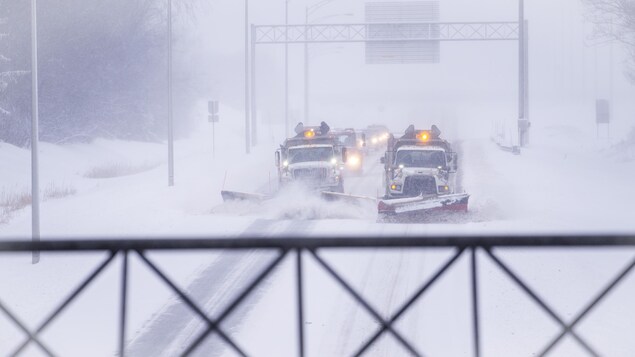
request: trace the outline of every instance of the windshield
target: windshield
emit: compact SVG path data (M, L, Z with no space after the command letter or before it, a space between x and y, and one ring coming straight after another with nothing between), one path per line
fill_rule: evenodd
M353 132L348 134L341 134L337 136L338 142L339 140L340 145L348 147L352 147L356 146L356 136Z
M334 153L333 148L329 147L312 147L310 148L290 148L288 156L288 163L292 164L304 162L329 161L334 157Z
M399 166L408 167L431 168L445 168L446 164L445 159L445 153L441 151L419 150L399 150L396 156L396 160L395 164Z

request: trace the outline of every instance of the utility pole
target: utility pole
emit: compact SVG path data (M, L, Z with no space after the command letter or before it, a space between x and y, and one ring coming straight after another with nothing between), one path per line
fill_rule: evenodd
M244 58L245 72L244 74L245 78L245 136L246 153L249 154L251 145L250 140L250 112L249 79L249 0L245 0L244 4L245 16L244 23L245 39L244 37L245 45L245 60Z
M526 83L528 74L526 65L527 57L526 28L527 30L524 13L524 0L519 0L518 19L518 47L519 64L518 73L519 84L518 99L519 104L518 113L518 141L520 148L528 144L528 136L529 124L527 116L527 105L526 101L527 97L527 83Z
M309 37L308 33L309 11L309 7L307 6L305 11L305 32L304 55L304 86L305 84L304 93L304 124L307 125L309 124L309 58L308 41Z
M288 75L289 77L288 62L288 10L289 0L286 0L285 3L285 60L285 75L284 73L285 81L285 111L284 116L285 120L284 133L284 137L288 137L289 131L288 132L289 125L288 121L289 107L289 82Z
M31 170L32 176L31 180L32 196L32 242L40 242L40 206L39 183L39 159L38 154L39 132L39 114L38 107L39 103L38 94L38 56L37 51L38 47L37 38L37 0L31 0L31 32L32 56L31 60L32 76L32 116L31 139ZM37 264L40 259L40 251L32 251L32 264Z
M173 121L173 108L172 77L172 0L168 0L168 12L167 16L168 34L168 107L168 186L174 186L174 150Z
M519 119L524 119L524 15L523 0L519 0L519 16L518 14L519 38L518 42L519 46L518 48L519 54L519 92L519 111L518 115Z
M309 61L309 48L308 43L310 38L309 33L309 16L316 11L335 0L323 0L311 6L305 6L305 25L304 62L304 123L305 125L309 124L310 120L310 99L309 92L310 84ZM327 18L340 15L333 15L325 17Z
M256 91L256 55L255 40L256 36L255 25L251 25L251 61L250 65L251 69L250 79L251 85L251 92L250 96L251 106L251 145L256 147L258 138L257 131L257 114Z

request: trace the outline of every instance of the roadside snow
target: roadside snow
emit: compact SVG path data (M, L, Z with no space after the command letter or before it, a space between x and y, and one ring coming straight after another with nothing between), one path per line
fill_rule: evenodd
M469 219L453 224L376 224L375 206L323 201L298 190L263 204L223 204L219 192L222 188L249 192L275 190L275 172L272 152L281 138L271 134L251 154L245 156L239 114L225 109L233 119L217 125L217 157L211 155L211 129L205 124L190 138L176 142L176 186L167 188L166 146L162 144L98 140L90 144L42 145L42 184L75 189L75 194L42 203L42 239L77 237L235 236L322 235L401 235L575 232L634 232L633 208L635 165L611 155L605 144L595 142L592 135L566 126L535 127L532 133L532 145L517 156L498 150L485 136L467 136L462 143L463 186L471 195ZM0 281L13 289L3 289L0 298L33 328L105 255L101 254L74 255L44 254L40 264L32 266L28 255L16 255L0 259ZM551 292L546 296L570 317L601 285L603 280L625 263L627 252L609 252L598 258L593 254L550 253L541 258L523 251L501 254L543 291ZM487 261L478 266L488 276L482 280L486 355L508 355L540 348L540 342L557 330ZM115 350L119 267L113 264L87 293L44 333L44 340L64 355L110 355ZM372 296L377 308L387 315L396 308L448 252L423 252L419 255L401 251L388 254L379 251L366 255L349 252L325 255L367 296ZM287 341L293 336L294 315L285 309L293 304L293 264L288 260L230 325L233 334L251 351L272 355L292 355L297 347ZM344 294L307 259L307 290L310 294L307 316L307 330L311 354L326 355L352 350L372 329L367 316L344 298ZM143 335L165 327L156 319L178 304L173 293L160 283L133 254L130 258L134 284L128 334L131 341L147 341ZM452 311L430 311L427 304L417 313L436 316L428 320L408 317L397 325L426 352L447 352L447 342L435 335L439 327L462 333L453 350L458 356L469 349L469 320L444 321ZM194 288L194 282L210 278L208 268L225 257L222 252L152 255L166 272L185 289ZM0 191L28 191L30 152L0 143ZM430 304L442 304L450 299L467 313L466 280L467 261L464 256L444 283L430 293ZM381 189L381 168L374 159L369 161L365 176L347 178L346 192L373 198ZM0 239L30 239L30 213L28 207L13 213L7 224L0 224ZM0 315L0 354L10 354L22 335L5 317ZM110 178L87 178L90 169L119 166L143 168L139 173ZM582 331L599 344L622 337L589 325ZM592 315L605 326L619 326L622 331L630 331L634 320L606 319ZM526 334L518 332L525 326L510 317L515 311L536 313L523 322L535 327ZM203 294L201 304L215 310L228 296ZM401 349L388 338L376 353L388 355ZM183 318L191 334L200 330L202 322L193 316ZM244 271L261 260L237 260L236 271ZM227 276L212 280L224 289L233 286ZM614 297L619 301L634 290L630 287ZM565 356L577 348L569 343L562 346ZM573 293L552 294L566 284ZM273 321L281 327L270 329L262 321ZM71 331L79 334L81 343L75 345ZM492 337L511 332L505 341ZM609 317L620 313L608 307ZM621 349L611 355L629 355ZM557 271L558 279L546 280ZM172 352L184 346L170 346Z

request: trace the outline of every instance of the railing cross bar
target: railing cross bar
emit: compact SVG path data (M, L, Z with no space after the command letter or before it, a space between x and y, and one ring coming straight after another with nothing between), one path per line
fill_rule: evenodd
M410 353L416 356L422 356L403 336L392 327L390 323L383 318L357 291L353 288L325 261L319 256L315 250L309 250L318 263L362 306L377 320L379 321L383 328L387 329Z
M442 266L436 271L434 275L425 282L392 316L388 321L388 325L392 325L417 301L458 259L462 254L466 248L459 248L457 252ZM386 330L386 326L384 325L358 349L354 355L357 356L362 355Z
M635 266L635 259L633 259L592 301L575 317L573 321L564 328L562 332L551 341L542 351L538 356L543 356L547 354L566 334L571 332L574 327L600 302L605 298L607 294L611 291L632 271Z
M206 322L208 326L214 330L216 330L220 337L227 343L239 354L243 356L247 356L244 352L221 328L217 322L209 318L206 313L177 286L151 261L145 256L145 252L141 251L136 251L144 263L166 284L180 297L182 301L196 313L200 317Z
M34 341L46 355L50 356L54 356L50 349L42 342L38 339L36 335L31 333L28 328L26 328L25 324L20 321L18 317L9 310L5 305L0 302L0 308L9 319L23 332L28 335L30 340ZM13 353L12 356L16 356Z
M55 310L40 325L32 335L36 336L40 333L64 310L110 263L111 263L115 256L115 252L111 252L109 256L97 267L93 271ZM32 336L29 336L23 343L10 354L13 356L17 355L33 341Z
M264 269L261 272L241 294L221 313L216 321L218 325L237 307L243 302L246 297L263 281L284 258L287 254L289 250L283 249L277 257ZM207 338L208 335L215 330L209 326L204 332L200 334L194 342L188 347L183 355L186 356L192 353L200 343Z
M552 308L551 308L534 292L508 267L491 251L491 248L485 248L486 252L497 265L527 294L550 316L563 328L566 329L567 324L556 314ZM593 356L599 356L599 354L593 350L593 348L582 339L578 334L571 330L567 331L587 352Z

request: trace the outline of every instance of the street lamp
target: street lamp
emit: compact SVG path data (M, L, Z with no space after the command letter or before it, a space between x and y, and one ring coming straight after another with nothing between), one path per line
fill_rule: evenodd
M244 12L245 10L244 19L244 29L245 33L244 37L245 43L245 58L244 62L245 68L245 128L246 153L249 154L251 145L250 140L250 108L249 85L249 0L245 0L244 5Z
M284 137L288 137L288 129L289 125L288 121L289 107L289 96L288 63L288 5L290 0L285 0L285 60L284 58L285 68L284 76L285 84L285 115L284 113L285 122Z
M173 106L172 83L172 0L168 0L167 16L168 36L167 40L168 44L168 74L167 72L168 80L168 186L174 186L174 151L173 120Z
M32 241L36 242L40 241L40 206L39 183L39 169L38 146L39 138L38 85L38 56L37 51L38 47L37 40L37 9L36 4L37 0L31 0L31 32L32 58L31 62L32 74L32 115L31 138L31 172L32 176L31 180L32 198ZM39 262L40 258L40 251L32 251L32 263L35 264Z

